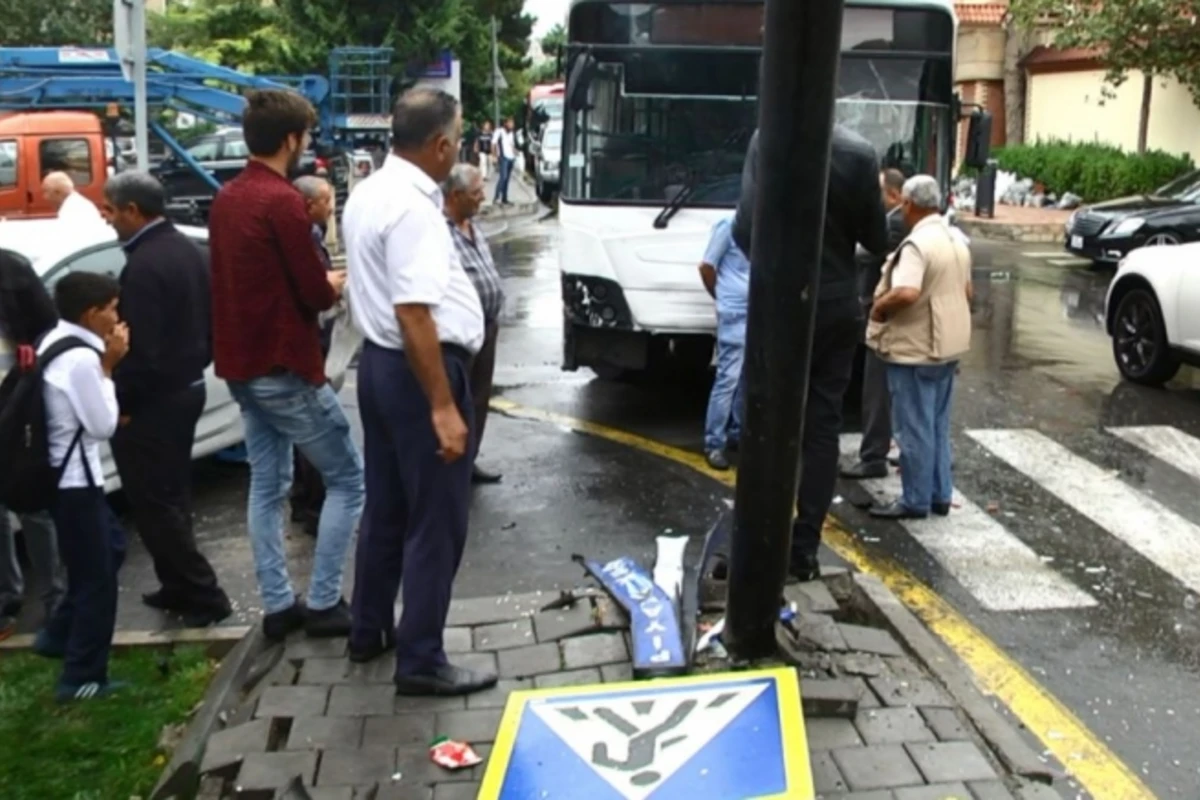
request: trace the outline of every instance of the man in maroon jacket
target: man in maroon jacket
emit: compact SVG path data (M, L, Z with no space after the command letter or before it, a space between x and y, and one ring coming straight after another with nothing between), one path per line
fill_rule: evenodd
M242 412L251 471L248 524L264 606L264 633L276 640L303 626L309 636L345 636L351 619L340 590L345 556L364 503L362 460L351 438L349 423L324 373L318 314L332 307L345 285L345 272L328 272L311 235L311 223L304 198L288 179L309 144L309 130L315 123L314 109L303 97L290 91L266 90L249 93L243 120L244 137L251 156L245 170L222 188L212 203L209 222L212 278L214 363L217 375L226 380ZM283 545L284 509L292 479L292 446L296 446L321 474L328 493L321 514L306 609L300 605L290 582Z

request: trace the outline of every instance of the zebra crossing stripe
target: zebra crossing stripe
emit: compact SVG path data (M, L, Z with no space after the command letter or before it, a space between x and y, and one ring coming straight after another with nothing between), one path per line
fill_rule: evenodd
M1043 562L1036 553L983 509L955 490L953 501L955 505L949 517L932 517L922 520L906 520L901 523L910 535L923 547L985 608L992 611L1031 611L1093 607L1098 604L1096 599ZM901 495L901 477L893 471L886 479L859 481L875 500L890 500ZM855 433L841 436L841 449L844 455L857 454L861 437Z
M1200 528L1164 506L1040 433L1032 430L970 430L967 434L994 455L1030 478L1065 504L1107 531L1192 590L1200 593Z
M1107 428L1108 432L1126 441L1192 478L1200 480L1200 440L1182 432L1172 426L1127 426Z

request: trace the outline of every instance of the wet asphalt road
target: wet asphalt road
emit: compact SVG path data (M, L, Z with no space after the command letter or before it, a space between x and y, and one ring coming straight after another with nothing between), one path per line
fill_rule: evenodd
M1194 600L1180 579L1121 540L1113 531L1162 524L1140 499L1151 496L1168 515L1165 533L1200 534L1179 526L1200 522L1197 474L1154 457L1104 429L1123 426L1166 425L1200 439L1200 376L1187 368L1167 391L1144 390L1120 383L1099 318L1109 274L1066 267L1052 246L974 243L977 305L972 352L963 360L955 408L956 486L975 510L958 509L949 519L1030 551L1012 562L1003 554L974 550L953 561L954 547L938 549L897 524L872 522L854 504L867 498L863 487L843 484L834 512L867 547L886 553L935 589L1065 704L1162 797L1200 798L1200 656L1200 632ZM548 424L492 415L480 464L504 473L504 484L474 491L471 538L457 586L459 597L571 586L582 577L570 554L653 556L653 538L667 531L700 537L729 492L679 464ZM509 297L500 342L497 384L501 396L520 405L600 423L698 451L707 387L704 379L658 383L609 383L559 370L561 316L554 221L517 224L493 237ZM258 603L244 521L245 475L243 467L206 463L197 466L198 521L202 543L239 607L238 621L251 619ZM136 596L154 585L148 558L135 546L125 571L120 625L126 629L157 629L173 622L139 605ZM1037 430L1074 460L1049 464L1043 455L1021 461L1002 449L1012 431ZM309 543L297 532L290 537L295 576L303 582ZM994 597L1010 584L1011 608L998 609ZM343 396L353 413L352 379ZM1050 581L1045 592L1028 575Z

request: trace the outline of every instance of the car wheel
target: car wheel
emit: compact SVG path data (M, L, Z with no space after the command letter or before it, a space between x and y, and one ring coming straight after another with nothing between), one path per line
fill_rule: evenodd
M1125 379L1144 385L1159 386L1174 378L1182 363L1169 346L1160 307L1152 293L1143 289L1133 289L1121 298L1113 324L1113 352L1118 369Z
M1177 233L1170 231L1164 231L1152 235L1146 239L1145 246L1172 246L1182 244L1182 237Z

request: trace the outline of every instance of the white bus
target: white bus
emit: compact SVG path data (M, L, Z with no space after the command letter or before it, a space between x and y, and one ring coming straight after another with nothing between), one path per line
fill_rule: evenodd
M562 291L564 310L563 369L591 368L603 377L660 367L666 358L706 367L711 357L715 320L714 306L696 271L713 224L736 208L745 149L756 124L763 7L761 0L659 0L650 4L605 0L574 0L569 13L560 206ZM883 165L935 175L948 187L960 104L954 93L953 64L957 25L951 0L848 0L843 22L843 52L838 78L837 119L873 142Z

